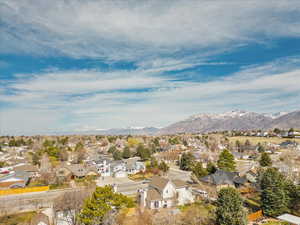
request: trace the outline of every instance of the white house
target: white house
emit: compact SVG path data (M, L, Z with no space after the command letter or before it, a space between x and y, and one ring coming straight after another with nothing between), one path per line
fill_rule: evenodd
M103 158L95 162L97 164L95 165L99 174L103 177L111 176L111 160L107 158Z
M123 161L125 164L127 174L135 174L141 171L145 171L146 168L144 163L140 161L139 162L140 158L141 157L132 157L134 158L124 159Z
M144 189L140 189L138 192L138 199L141 207L146 207L152 209L165 208L169 208L177 205L181 205L194 202L194 198L190 189L186 185L183 181L179 180L174 180L172 181L166 178L156 176L151 179L148 188Z

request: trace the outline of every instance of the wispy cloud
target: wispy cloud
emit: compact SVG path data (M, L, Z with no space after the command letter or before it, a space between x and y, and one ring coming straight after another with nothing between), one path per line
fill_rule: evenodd
M294 19L300 12L300 2L296 0L279 1L275 0L263 1L259 0L243 1L210 1L204 0L183 2L179 0L171 1L162 1L158 0L148 1L108 1L104 0L96 1L62 1L58 0L33 2L29 0L21 0L17 1L3 0L0 6L0 11L2 20L1 29L1 37L0 52L20 52L40 54L50 54L59 53L74 57L95 57L114 61L123 60L138 61L152 59L158 57L169 57L175 54L184 58L189 50L200 57L204 55L209 55L215 50L219 51L253 42L262 43L268 38L277 37L300 37L299 21Z
M15 105L1 110L2 126L8 132L16 132L21 129L33 132L30 124L34 124L36 130L40 130L53 128L67 130L78 129L78 126L86 126L102 128L133 126L148 126L152 125L163 126L199 112L220 112L237 108L267 112L273 110L291 110L299 108L300 86L300 70L297 58L285 58L267 64L249 68L245 68L231 76L206 82L194 82L190 81L176 82L171 81L165 74L151 76L146 69L139 68L130 72L122 70L102 73L98 71L60 71L37 75L24 80L24 75L10 83L6 88L14 90L15 94L0 94L0 102ZM14 121L16 117L20 119Z
M63 69L50 64L47 70L23 73L12 72L13 76L8 78L4 74L0 74L0 133L37 133L41 131L77 129L82 126L87 127L105 128L131 126L163 126L199 112L219 112L236 108L260 111L273 111L299 109L300 87L300 56L282 58L269 63L240 67L236 67L237 72L230 72L226 76L218 77L196 69L202 66L223 66L236 63L225 59L218 60L218 55L253 44L269 46L270 40L283 38L300 38L300 0L288 0L284 1L272 0L219 1L199 0L184 1L178 0L125 1L119 0L79 1L43 0L39 1L25 0L2 0L0 4L1 23L0 28L0 54L28 55L39 57L63 56L69 58L98 60L107 65L130 64L128 68L113 66L105 70L97 69L83 69L91 67L74 67L79 69ZM0 68L7 67L7 62L0 60ZM201 79L188 79L190 74Z

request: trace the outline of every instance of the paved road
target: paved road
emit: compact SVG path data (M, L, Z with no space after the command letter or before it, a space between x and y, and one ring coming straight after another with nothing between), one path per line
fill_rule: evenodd
M17 212L23 212L34 211L38 209L52 207L54 200L55 199L61 195L67 192L72 192L81 189L75 189L69 188L67 189L63 189L55 190L40 192L35 192L19 194L12 195L0 196L0 215L11 214L13 214Z

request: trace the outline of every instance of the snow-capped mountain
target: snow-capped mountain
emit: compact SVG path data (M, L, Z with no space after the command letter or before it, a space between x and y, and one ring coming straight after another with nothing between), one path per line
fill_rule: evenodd
M266 113L262 114L273 119L276 119L289 113L291 112L278 112L276 113Z
M283 112L272 114L259 113L238 110L217 114L200 114L192 116L187 119L170 125L166 127L159 130L159 134L186 133L202 133L215 131L236 130L244 130L265 129L269 129L274 127L283 128L287 128L287 126L296 128L300 127L300 113L298 114L294 112L290 113Z
M165 134L188 133L201 133L217 131L234 130L244 130L267 129L281 128L282 129L296 128L300 129L300 111L272 113L258 113L239 110L232 111L218 114L216 113L205 113L194 115L182 121L175 123L163 128L153 127L140 127L136 126L123 128L101 129L91 128L84 128L86 129L68 133L89 134L114 135L156 135Z

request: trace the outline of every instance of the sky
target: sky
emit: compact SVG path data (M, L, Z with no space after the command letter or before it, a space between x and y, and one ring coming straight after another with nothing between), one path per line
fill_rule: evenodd
M149 126L162 127L200 113L219 113L238 109L263 113L300 110L300 0L246 0L242 1L206 0L118 0L0 0L0 135L29 135L129 127L142 127Z

